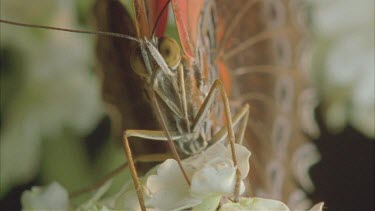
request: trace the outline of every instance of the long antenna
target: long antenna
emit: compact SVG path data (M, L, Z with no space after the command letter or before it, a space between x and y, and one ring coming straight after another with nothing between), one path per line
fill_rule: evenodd
M47 26L31 24L22 23L11 21L0 19L0 23L4 23L7 24L20 26L24 27L39 28L53 30L69 32L80 33L87 34L91 34L105 36L115 37L127 39L139 42L139 41L137 38L122 34L110 32L99 31L79 30L63 28Z
M158 16L158 17L153 28L152 33L152 37L154 37L157 26L159 21L160 21L161 17L165 11L167 7L171 1L172 0L168 0L168 2L166 3Z

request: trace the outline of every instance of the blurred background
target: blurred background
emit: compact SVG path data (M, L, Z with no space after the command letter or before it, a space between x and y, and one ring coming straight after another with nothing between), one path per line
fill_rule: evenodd
M119 142L111 139L111 124L101 101L100 80L96 74L96 67L94 51L96 41L94 36L12 26L0 24L0 153L0 210L20 210L20 197L23 191L33 186L46 184L52 181L58 181L71 191L79 189L88 185L121 164L125 160ZM328 210L374 210L374 137L375 133L374 50L374 0L353 1L349 0L305 0L306 10L310 27L312 31L313 50L312 61L313 77L316 83L320 101L316 111L316 118L321 130L320 137L315 140L322 157L321 161L310 170L316 189L311 196L315 202L324 201ZM34 0L31 7L27 0L0 0L0 17L4 19L21 22L77 29L91 29L93 18L91 12L93 1L77 0ZM121 0L128 6L131 1ZM129 175L123 175L122 180L127 179Z

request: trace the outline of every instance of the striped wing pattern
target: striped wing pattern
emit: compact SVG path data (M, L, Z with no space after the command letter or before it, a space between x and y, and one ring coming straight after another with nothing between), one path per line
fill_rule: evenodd
M319 160L319 155L315 146L308 138L318 135L318 130L313 118L313 110L316 104L314 92L309 80L308 69L308 32L304 25L303 4L296 0L258 0L236 1L216 0L217 16L218 14L217 34L219 46L217 54L220 62L224 64L220 72L228 73L223 77L231 84L230 93L233 107L237 109L245 103L250 104L250 117L244 143L252 153L250 160L251 164L251 169L247 188L249 196L260 196L282 200L293 209L304 209L309 207L310 203L306 196L305 191L313 191L313 186L308 175L308 168Z

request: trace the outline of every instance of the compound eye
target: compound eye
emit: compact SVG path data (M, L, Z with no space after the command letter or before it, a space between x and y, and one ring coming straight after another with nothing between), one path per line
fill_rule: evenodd
M160 54L162 55L169 68L173 68L177 66L179 64L181 57L180 53L180 49L179 45L174 39L167 37L163 37L159 39L159 46L158 46Z
M135 45L131 46L130 61L130 65L133 71L137 73L139 76L144 77L148 77L148 76L145 64L144 63L143 58L141 54L139 46Z

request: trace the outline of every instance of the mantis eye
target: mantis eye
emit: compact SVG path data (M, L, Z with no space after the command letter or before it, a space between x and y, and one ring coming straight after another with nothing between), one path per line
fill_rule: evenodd
M177 67L180 62L181 59L180 50L179 44L174 39L167 37L163 37L159 39L159 44L158 49L160 53L163 57L165 61L169 68L175 69L175 67Z

